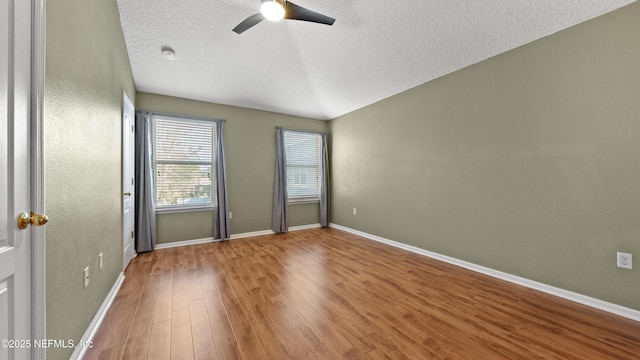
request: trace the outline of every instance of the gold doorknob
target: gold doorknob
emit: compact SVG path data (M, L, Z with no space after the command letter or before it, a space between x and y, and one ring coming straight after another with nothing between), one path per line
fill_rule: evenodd
M18 228L21 230L26 229L30 225L36 226L40 226L45 225L48 221L48 217L43 214L36 214L32 211L30 214L26 213L21 213L18 217Z
M126 192L122 195L131 196L131 192Z

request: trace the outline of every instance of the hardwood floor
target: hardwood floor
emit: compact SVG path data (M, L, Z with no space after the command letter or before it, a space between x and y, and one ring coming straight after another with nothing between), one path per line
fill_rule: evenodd
M125 282L94 339L94 347L87 352L85 359L473 359L638 359L640 355L640 323L479 274L454 266L368 240L334 229L314 229L295 232L161 250L139 255L127 269Z

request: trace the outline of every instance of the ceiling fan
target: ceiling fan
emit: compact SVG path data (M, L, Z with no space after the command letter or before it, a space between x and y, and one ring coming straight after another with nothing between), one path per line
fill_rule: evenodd
M265 19L272 21L278 21L282 19L297 20L312 22L329 25L333 24L335 19L330 17L299 6L289 1L283 0L261 0L262 3L260 12L250 16L235 27L233 31L240 34L259 23Z

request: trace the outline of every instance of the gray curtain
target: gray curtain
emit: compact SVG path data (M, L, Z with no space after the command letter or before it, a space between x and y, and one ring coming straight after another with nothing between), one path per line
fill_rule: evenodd
M136 181L135 194L135 212L136 210L135 232L136 252L144 252L151 251L155 248L156 240L156 226L154 190L152 154L153 156L152 143L152 117L150 112L138 111L136 115L136 122L135 166L135 177Z
M215 193L217 207L214 212L214 239L229 240L230 234L227 195L227 186L224 138L224 121L217 121L215 127L215 164L215 168L214 172L215 176L215 185L216 195Z
M288 232L288 205L287 182L286 159L286 155L284 145L284 128L277 128L277 135L276 140L277 150L276 155L275 178L274 194L272 218L272 230L276 233Z
M327 134L321 134L321 158L321 175L320 204L320 225L323 227L329 227L329 222L328 200L330 179L329 175L328 148L327 141L328 143L328 138Z

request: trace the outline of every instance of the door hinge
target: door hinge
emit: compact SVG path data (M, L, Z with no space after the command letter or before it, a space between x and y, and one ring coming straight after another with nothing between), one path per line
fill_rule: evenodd
M131 178L131 185L134 185L134 178Z
M135 132L134 125L131 125L131 132Z
M131 238L134 238L134 231L132 231L131 234Z

